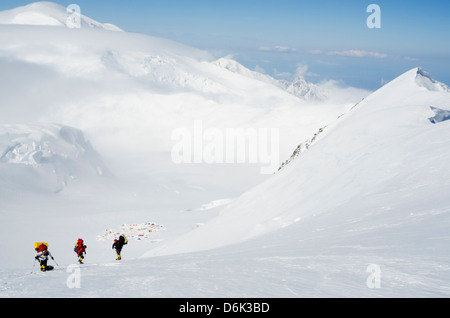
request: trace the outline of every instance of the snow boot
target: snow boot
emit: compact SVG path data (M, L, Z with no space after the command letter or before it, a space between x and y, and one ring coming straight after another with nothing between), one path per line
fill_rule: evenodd
M84 264L83 261L84 260L83 257L80 257L79 260L79 264Z
M49 266L43 265L41 265L40 268L41 272L44 272L51 271L55 268L53 266L47 265Z
M118 255L116 259L117 260L121 260L121 255Z

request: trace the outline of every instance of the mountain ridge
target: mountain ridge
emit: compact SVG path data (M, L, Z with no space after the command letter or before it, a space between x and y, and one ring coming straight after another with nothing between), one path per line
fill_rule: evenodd
M282 80L278 80L266 74L250 70L235 60L226 57L222 57L212 63L230 71L250 78L259 80L274 85L295 96L305 100L318 101L323 101L327 99L327 92L321 88L314 84L307 82L302 76L296 75L293 81Z

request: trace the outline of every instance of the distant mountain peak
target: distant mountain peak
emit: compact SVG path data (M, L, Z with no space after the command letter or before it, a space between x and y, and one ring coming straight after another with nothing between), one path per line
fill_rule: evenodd
M430 74L419 67L417 67L404 73L364 99L353 106L347 113L350 113L359 106L364 104L369 100L376 98L381 101L373 104L378 104L384 107L391 107L393 98L408 98L413 92L420 91L422 88L424 94L430 95L429 92L433 92L450 93L450 88L446 85L433 79ZM325 130L328 127L321 127L312 138L298 145L290 158L283 162L279 169L280 170L289 164L303 153L308 150L311 146ZM431 123L436 124L445 121L450 120L450 111L436 107L430 106L431 110L435 113L434 117L428 118ZM345 115L345 113L337 119Z
M298 97L308 100L325 100L327 97L326 93L318 86L308 82L301 76L296 76L292 82L286 81L281 81L284 85L287 92L292 94Z
M74 28L74 13L70 7L65 7L55 3L46 1L42 1L0 12L0 24L24 25L47 26L61 27ZM121 29L114 25L106 23L101 23L85 16L80 11L79 21L79 25L81 28L102 29L112 31L122 31Z
M322 100L326 99L326 92L321 88L316 85L306 81L302 76L296 76L293 81L278 80L266 74L250 70L235 60L225 57L226 58L221 58L214 62L214 64L230 71L250 78L269 83L278 87L293 95L305 100Z

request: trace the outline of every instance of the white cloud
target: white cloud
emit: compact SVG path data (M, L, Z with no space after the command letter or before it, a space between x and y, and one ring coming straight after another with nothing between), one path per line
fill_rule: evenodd
M384 58L388 57L388 55L383 53L366 51L362 50L348 50L344 51L331 51L325 54L330 55L335 55L353 57L365 57L380 58Z
M297 64L296 75L302 77L304 77L307 73L308 69L308 65L300 64L301 63Z
M277 72L279 71L275 68L273 71L274 76L277 78L285 78L287 79L292 77L293 75L292 73L288 72Z
M298 51L296 50L298 49L285 46L275 46L271 47L267 46L261 46L257 49L261 51L279 52L293 52Z
M321 54L325 53L323 51L319 49L314 49L316 50L311 50L307 51L308 53L313 54Z
M404 60L408 61L412 61L415 62L420 60L418 58L410 57L406 56L408 57L404 57Z

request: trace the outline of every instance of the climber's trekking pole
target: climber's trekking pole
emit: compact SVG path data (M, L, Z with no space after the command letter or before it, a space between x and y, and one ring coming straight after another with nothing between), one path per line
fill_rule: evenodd
M32 270L30 274L33 274L34 272L34 270L36 262L36 257L35 259Z

